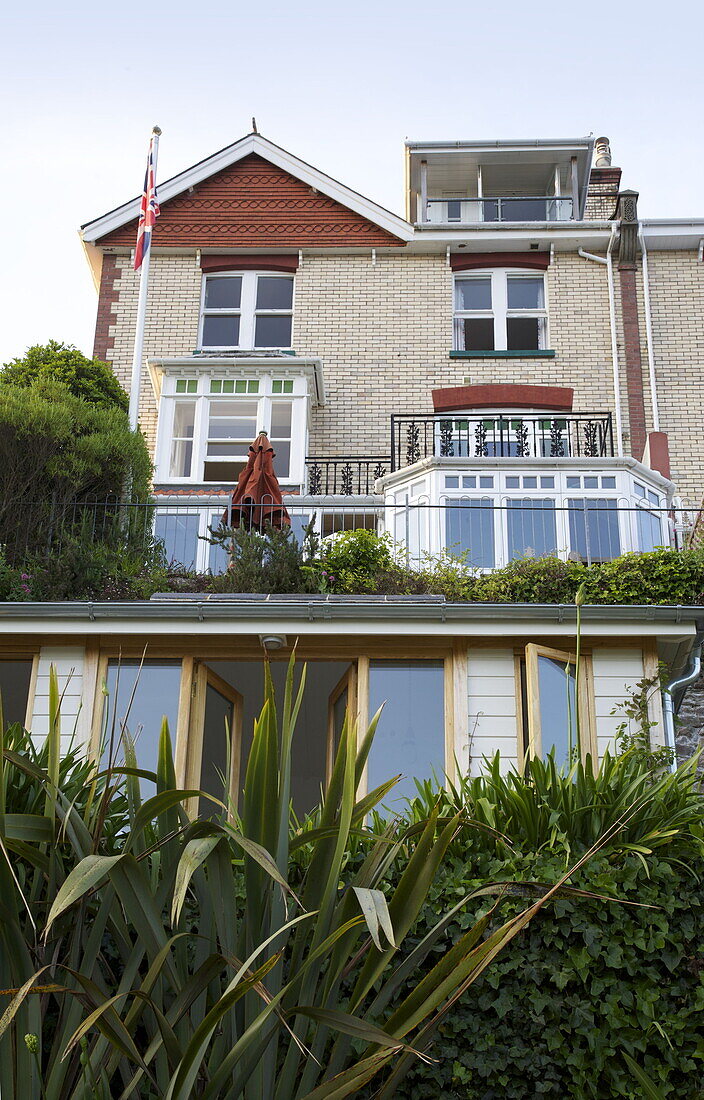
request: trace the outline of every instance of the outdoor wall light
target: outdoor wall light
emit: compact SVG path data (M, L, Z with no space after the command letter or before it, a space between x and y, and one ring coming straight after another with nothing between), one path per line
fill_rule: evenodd
M275 634L260 634L259 639L262 646L268 651L275 651L281 649L287 645L287 639L285 635Z

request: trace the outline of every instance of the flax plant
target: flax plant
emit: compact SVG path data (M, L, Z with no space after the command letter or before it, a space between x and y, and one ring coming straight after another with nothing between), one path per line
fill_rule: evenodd
M292 659L279 713L267 668L265 702L255 727L247 768L241 821L221 801L218 819L190 820L183 805L206 794L176 787L168 726L162 723L156 773L138 770L129 736L123 735L126 765L99 773L87 764L73 785L56 773L59 732L58 693L53 691L47 764L5 747L0 764L0 791L21 778L45 794L44 812L6 813L0 819L0 980L5 1001L0 1026L0 1089L4 1100L26 1100L44 1094L48 1100L85 1100L102 1096L173 1100L339 1100L357 1095L370 1081L388 1099L418 1057L432 1056L432 1039L453 1004L556 892L578 896L566 886L570 870L553 886L536 886L537 898L522 913L502 923L498 912L505 885L489 883L459 901L410 953L400 954L443 858L466 818L463 807L444 817L435 803L423 818L404 828L387 821L374 833L364 823L396 783L394 778L362 797L357 794L379 715L358 740L355 723L346 718L329 784L315 822L296 832L290 829L291 745L303 695L305 669L296 689ZM408 993L407 980L433 950L455 912L478 895L487 896L487 911ZM393 889L386 885L388 873L401 853L406 866ZM108 832L113 801L119 800L121 827ZM139 779L154 782L156 794L142 802ZM21 1038L36 1034L39 1049L32 1055ZM359 860L347 865L352 843L362 850Z

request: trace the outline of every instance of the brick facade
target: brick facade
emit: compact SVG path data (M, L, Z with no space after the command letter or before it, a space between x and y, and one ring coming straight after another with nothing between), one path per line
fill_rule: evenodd
M452 358L453 273L444 252L418 254L411 249L310 252L298 238L303 260L297 271L292 345L299 354L322 358L328 405L311 412L309 453L329 456L387 452L389 444L389 420L392 413L432 412L432 389L485 384L559 385L573 388L575 411L613 412L615 406L606 266L581 258L576 251L555 253L546 273L548 343L555 358ZM699 428L704 419L701 379L704 368L704 331L700 314L704 295L704 268L694 251L650 251L650 275L655 364L661 428L669 437L673 476L688 507L700 504L704 449ZM180 254L153 252L144 357L188 354L196 348L202 273L194 243ZM647 434L654 428L649 378L641 262L616 270L616 312L625 452L641 458ZM125 249L104 255L94 354L110 362L125 388L129 383L139 282ZM158 410L145 367L140 417L147 439L154 445ZM589 202L614 200L619 169L594 170Z
M704 421L704 324L704 264L698 261L696 250L688 251L650 251L648 256L655 367L661 430L668 434L672 475L687 506L698 507L702 498L704 455L702 428Z
M103 361L112 360L111 350L114 344L114 328L116 321L116 315L112 308L119 302L120 294L119 282L122 272L117 263L117 257L108 254L103 257L94 343L93 350L93 356Z
M616 167L595 168L591 172L585 211L585 219L594 220L609 220L614 218L621 177L621 169Z

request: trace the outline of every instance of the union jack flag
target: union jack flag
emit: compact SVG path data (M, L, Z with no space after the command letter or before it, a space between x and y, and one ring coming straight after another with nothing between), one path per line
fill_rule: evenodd
M154 137L150 141L144 187L141 203L134 260L134 269L139 270L150 248L152 229L160 212L157 196L154 174Z

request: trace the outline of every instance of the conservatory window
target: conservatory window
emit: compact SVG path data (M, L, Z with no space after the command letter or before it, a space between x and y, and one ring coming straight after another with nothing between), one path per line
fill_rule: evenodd
M506 514L508 538L508 556L510 560L526 557L541 557L557 555L557 543L555 501L549 498L543 499L523 498L521 499L507 499L506 504Z
M371 660L369 666L369 716L373 715L380 706L384 706L367 764L367 791L372 790L399 772L404 774L387 798L386 804L393 809L400 809L406 797L412 797L416 792L415 780L432 779L434 775L442 784L445 773L444 694L444 662L440 660L411 661Z
M593 562L608 561L620 555L621 549L617 503L617 499L601 498L569 498L568 507L571 552L585 562ZM597 479L584 478L585 486L588 481Z
M492 568L495 564L494 523L494 505L490 497L465 499L447 500L445 511L445 545L450 554L465 555L467 564L476 568Z

